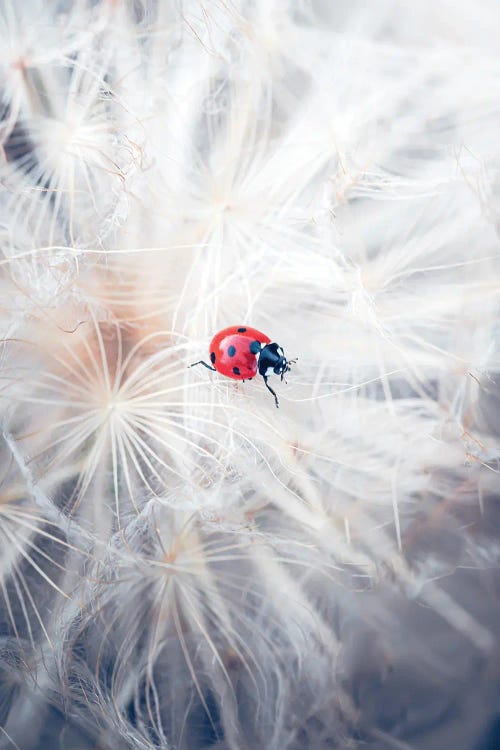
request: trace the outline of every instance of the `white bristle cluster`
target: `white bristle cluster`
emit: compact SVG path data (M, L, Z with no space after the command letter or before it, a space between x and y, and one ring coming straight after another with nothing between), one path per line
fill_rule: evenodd
M493 713L492 683L498 685L498 613L500 425L500 137L500 9L494 0L349 2L276 0L0 0L0 747L195 750L324 750L335 747L411 748L412 736L428 737L418 748L473 749ZM294 362L286 382L273 378L281 409L277 410L260 377L244 384L189 364L208 357L207 346L217 330L240 323L262 330ZM445 717L459 706L476 719L450 731ZM471 689L481 696L481 711L470 707Z

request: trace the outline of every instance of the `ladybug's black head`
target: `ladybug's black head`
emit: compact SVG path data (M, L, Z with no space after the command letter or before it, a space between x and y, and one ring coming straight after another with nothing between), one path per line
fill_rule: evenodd
M285 373L288 372L293 361L288 361L284 355L283 349L276 343L271 343L266 345L261 349L259 357L259 374L267 377L273 373L281 376L281 380L283 380Z

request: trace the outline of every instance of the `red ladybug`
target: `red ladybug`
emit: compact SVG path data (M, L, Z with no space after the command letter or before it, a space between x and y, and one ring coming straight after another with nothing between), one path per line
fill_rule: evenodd
M268 377L273 373L281 376L283 382L285 372L289 372L290 366L297 360L286 360L283 350L277 343L272 343L270 338L256 329L246 326L231 326L220 331L213 337L209 349L212 366L203 361L194 362L190 367L200 364L211 370L236 380L250 380L258 373L263 377L266 387L274 397L276 408L280 405L275 391L268 385Z

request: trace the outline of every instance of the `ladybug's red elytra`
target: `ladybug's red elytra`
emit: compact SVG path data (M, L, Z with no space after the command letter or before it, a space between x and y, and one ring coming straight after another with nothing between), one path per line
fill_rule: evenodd
M257 373L263 377L266 387L274 397L276 407L280 407L276 392L268 385L268 377L272 374L280 375L282 382L285 374L297 360L286 360L282 347L272 341L268 336L253 327L243 326L231 326L220 331L214 336L210 344L209 350L211 365L203 361L194 362L190 367L200 364L227 377L237 380L251 380Z

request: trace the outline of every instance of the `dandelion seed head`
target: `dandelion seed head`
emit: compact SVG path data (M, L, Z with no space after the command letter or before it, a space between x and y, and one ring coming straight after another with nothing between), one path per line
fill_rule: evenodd
M465 711L471 694L449 685L471 685L482 699L495 664L498 460L498 64L495 45L496 3L440 0L409 9L400 3L169 2L29 2L18 7L6 1L0 6L0 458L0 690L5 686L5 737L28 750L49 712L38 711L39 724L20 720L48 701L103 747L288 750L409 741L430 732L441 704L439 742L461 749L475 746L489 718L475 716L459 743L445 717ZM218 330L239 323L261 329L296 362L285 383L273 378L281 407L276 410L261 378L243 383L189 364L209 357L208 344ZM24 687L13 691L9 669Z

